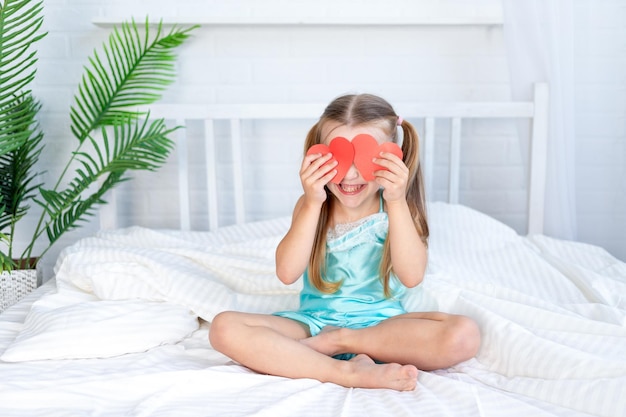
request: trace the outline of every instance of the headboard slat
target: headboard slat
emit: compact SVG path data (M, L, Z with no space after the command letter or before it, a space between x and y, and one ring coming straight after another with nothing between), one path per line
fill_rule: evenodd
M180 228L183 230L190 230L190 198L189 175L190 169L189 165L187 137L185 129L178 129L177 134L177 141L176 145L178 152L178 184L179 188L178 192L179 198L180 222ZM176 121L177 125L185 125L185 119L177 119Z
M459 201L460 175L460 165L461 143L461 120L458 116L452 119L452 125L450 143L449 183L448 192L448 202L456 205Z
M240 119L234 118L230 120L231 132L231 143L233 167L233 181L234 201L235 221L237 225L245 222L245 204L243 184L243 163L242 156L241 133L241 123Z
M434 188L433 186L434 182L434 163L435 155L434 151L435 133L435 121L434 117L426 117L424 125L424 145L420 157L422 158L423 170L425 193L428 197Z
M151 116L173 120L185 127L189 121L202 121L204 126L205 156L209 230L224 226L220 212L220 202L235 219L238 224L246 221L246 209L244 189L244 166L242 140L242 122L254 120L271 120L282 121L298 119L316 121L326 105L320 104L293 104L193 105L154 105L150 107ZM531 101L501 102L430 103L399 103L395 106L396 112L406 119L420 119L424 121L421 142L420 159L425 179L426 194L434 198L435 158L435 130L439 119L451 120L450 157L448 188L448 200L452 203L459 203L462 127L464 119L526 119L532 122L530 167L528 203L528 234L541 233L543 228L546 158L548 134L548 86L544 84L535 84L535 98ZM179 156L179 170L180 228L189 231L191 224L189 181L190 177L189 146L184 128L179 130L177 148ZM224 121L230 124L230 133L227 139L231 153L232 173L232 187L223 191L223 184L218 184L217 172L218 164L225 165L222 159L223 151L218 157L215 127L215 121ZM101 228L120 227L116 219L116 208L110 204L101 208ZM224 206L222 199L231 195L233 204ZM115 196L109 196L109 201L115 200Z
M205 141L205 167L207 194L208 212L209 230L213 230L217 229L219 225L218 220L218 196L217 173L217 157L215 136L214 123L213 119L204 119Z
M530 158L528 208L528 229L527 233L530 235L543 233L544 228L545 194L547 162L548 128L549 100L549 89L547 84L535 84L534 93L534 108L532 130L530 145Z

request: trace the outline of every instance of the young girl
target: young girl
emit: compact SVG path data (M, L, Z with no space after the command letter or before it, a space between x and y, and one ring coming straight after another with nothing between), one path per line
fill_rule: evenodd
M210 342L215 349L257 372L293 378L311 378L348 387L383 388L410 390L415 389L418 369L432 370L451 366L474 356L481 342L477 325L469 318L436 312L405 312L401 302L406 289L421 284L426 269L428 228L418 150L418 136L413 126L399 117L388 102L376 96L362 94L341 96L330 103L319 120L308 133L305 144L305 154L315 144L329 145L333 138L342 137L350 141L358 135L371 135L379 144L398 141L398 126L402 127L402 159L392 152L380 152L372 161L381 168L374 171L373 180L367 180L352 162L343 179L335 178L340 168L332 153L310 152L303 159L300 176L304 192L296 203L290 228L276 249L276 274L284 284L294 283L302 276L304 281L299 310L265 315L223 311L211 323ZM355 161L361 150L355 146Z

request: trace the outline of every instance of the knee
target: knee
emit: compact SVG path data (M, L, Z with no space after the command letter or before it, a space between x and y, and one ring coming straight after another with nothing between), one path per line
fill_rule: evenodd
M236 319L237 313L229 311L218 313L211 322L209 330L209 341L212 347L218 351L222 351L229 341L231 332L236 324Z
M453 316L447 332L447 342L448 352L455 357L457 363L473 358L477 354L480 347L481 339L479 327L472 319L464 316Z

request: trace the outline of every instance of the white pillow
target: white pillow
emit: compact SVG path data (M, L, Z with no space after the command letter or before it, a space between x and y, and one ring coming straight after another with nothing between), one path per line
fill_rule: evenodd
M112 301L111 300L81 302L51 309L33 307L26 319L24 326L14 341L0 357L3 361L12 362L53 359L103 358L144 351L162 344L176 343L199 327L197 316L191 313L188 308L168 303L150 302L137 300Z

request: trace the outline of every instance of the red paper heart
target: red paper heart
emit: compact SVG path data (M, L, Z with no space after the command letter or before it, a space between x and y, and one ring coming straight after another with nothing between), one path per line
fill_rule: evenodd
M403 153L399 145L393 142L385 142L380 145L380 151L383 152L387 152L392 153L399 157L401 160L403 157Z
M402 151L398 145L392 142L385 142L379 145L375 138L367 134L361 134L354 137L352 142L343 137L336 137L332 139L329 146L322 144L318 144L314 145L307 151L307 155L318 153L325 155L332 152L333 158L328 162L336 160L338 164L336 165L337 173L331 182L338 184L342 181L353 163L366 181L372 181L374 178L374 172L385 168L373 162L373 159L379 157L381 152L390 152L396 155L401 159L403 155Z
M374 163L373 159L379 157L381 152L390 152L402 159L402 151L398 145L392 142L385 142L379 145L375 138L367 134L361 134L354 137L352 141L352 144L355 150L354 164L359 171L361 175L366 181L370 181L374 180L374 172L386 168Z
M318 144L314 145L307 151L307 155L317 153L324 155L331 153L333 154L333 158L329 162L334 160L338 162L335 168L338 171L331 181L336 184L340 183L353 163L355 150L352 144L346 138L340 137L336 137L331 141L329 146L322 144Z

